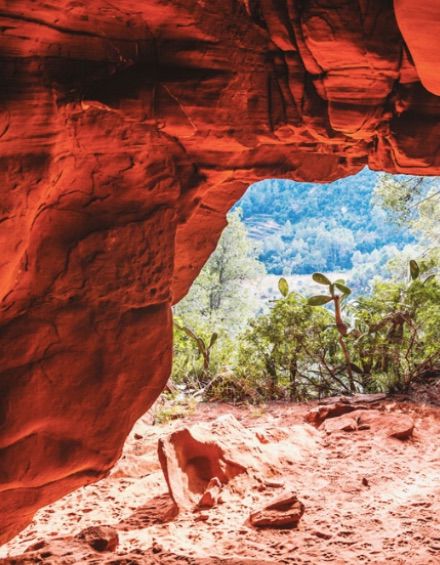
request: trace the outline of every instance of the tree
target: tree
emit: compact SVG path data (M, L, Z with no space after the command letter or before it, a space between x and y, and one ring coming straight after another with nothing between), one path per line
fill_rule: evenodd
M237 209L228 215L228 225L225 229L214 252L204 267L185 298L174 307L175 321L174 343L173 382L184 384L188 390L204 390L214 376L234 363L237 351L232 340L244 327L251 316L255 315L258 306L250 284L246 286L248 282L265 274L264 266L256 259L257 251L247 235L245 227L241 220L241 211Z
M440 365L440 287L433 275L422 274L421 268L415 260L410 260L409 265L409 280L396 283L388 281L377 282L371 295L360 297L350 307L355 329L350 333L354 341L350 345L363 388L384 388L388 390L404 390L414 381L432 372L438 372Z
M241 212L239 208L228 215L228 224L221 237L215 251L209 259L188 294L175 308L175 313L183 319L186 326L196 326L196 330L203 328L218 332L222 330L232 335L238 333L244 326L249 318L254 315L258 307L251 288L247 283L265 274L264 266L257 259L257 249L247 235L246 229L241 219Z
M440 267L440 185L437 178L400 176L396 177L384 173L377 184L374 193L374 201L386 212L388 220L412 232L417 242L418 254L414 248L411 251L412 256L416 256L419 261L423 263L425 268L429 265L433 269ZM400 278L407 262L407 254L404 249L400 257L396 256L393 266Z

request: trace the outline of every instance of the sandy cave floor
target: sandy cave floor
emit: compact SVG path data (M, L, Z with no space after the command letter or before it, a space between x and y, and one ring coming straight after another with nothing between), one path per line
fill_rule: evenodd
M303 422L310 405L272 403L263 407L236 407L225 404L201 404L191 416L165 424L151 426L151 414L138 421L127 441L122 459L107 478L77 491L39 512L34 522L16 538L0 549L0 563L25 565L30 563L67 564L77 563L126 565L147 564L237 565L314 564L402 564L421 565L440 564L440 406L388 399L379 406L386 413L406 413L415 420L413 439L403 441L384 437L368 431L324 433ZM174 430L200 421L212 423L221 415L232 413L251 433L265 438L265 455L279 462L266 483L242 474L227 485L223 502L207 511L175 513L157 457L157 440ZM250 512L279 493L277 482L295 491L305 506L304 516L296 529L253 529L247 521ZM85 544L79 546L72 536L89 526L110 524L118 531L119 545L114 552L98 553ZM28 548L37 543L35 551L24 553ZM265 474L265 463L260 471Z

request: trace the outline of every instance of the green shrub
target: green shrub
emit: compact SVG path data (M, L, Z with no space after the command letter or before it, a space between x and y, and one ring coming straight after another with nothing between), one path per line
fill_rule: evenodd
M427 276L427 266L411 261L409 267L409 281L397 283L388 281L377 283L371 295L350 300L350 290L342 279L332 282L324 274L314 273L313 280L326 287L326 294L307 298L295 292L290 292L287 281L281 277L279 284L281 297L273 302L268 313L259 316L250 321L246 330L234 340L223 330L214 333L208 327L189 328L179 319L175 330L173 379L188 395L207 400L259 403L269 400L303 400L357 392L402 391L428 372L440 370L440 285L434 276Z

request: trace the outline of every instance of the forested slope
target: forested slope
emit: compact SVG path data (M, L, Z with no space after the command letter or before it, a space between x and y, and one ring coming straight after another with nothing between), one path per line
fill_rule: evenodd
M414 240L413 235L406 229L397 226L389 221L383 208L375 204L374 189L381 174L365 169L358 174L325 185L278 180L268 180L252 185L237 206L242 209L244 222L251 237L259 242L261 259L264 263L268 272L276 274L307 274L317 270L327 271L350 270L357 263L370 260L371 253L376 256L374 262L380 262L380 254L386 261L396 249L400 249Z

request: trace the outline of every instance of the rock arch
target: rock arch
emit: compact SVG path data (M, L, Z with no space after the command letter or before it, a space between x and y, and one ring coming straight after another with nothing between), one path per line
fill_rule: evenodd
M114 5L106 1L6 0L0 11L0 134L1 206L0 431L0 542L12 537L30 521L35 511L75 488L105 476L119 456L125 438L137 418L147 410L165 385L171 362L171 303L183 296L209 256L226 222L225 213L253 181L274 176L298 180L327 181L351 174L368 164L373 169L418 174L440 174L440 97L435 67L439 52L439 7L422 7L414 0L271 0L121 0Z

